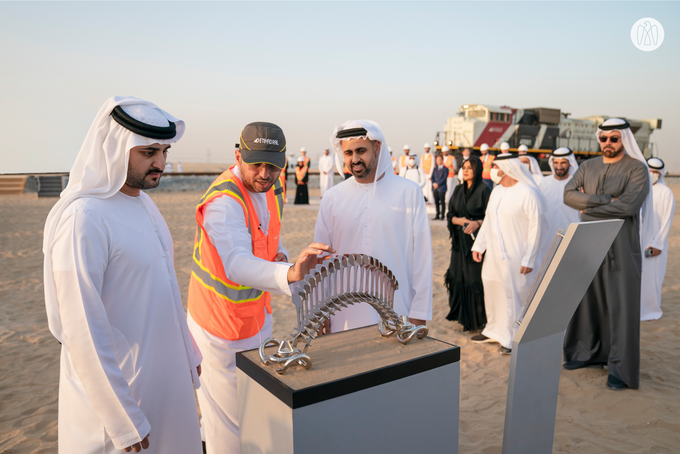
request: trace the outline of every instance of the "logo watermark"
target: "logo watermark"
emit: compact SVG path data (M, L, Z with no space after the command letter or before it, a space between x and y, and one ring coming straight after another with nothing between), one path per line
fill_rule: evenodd
M631 29L631 39L633 43L639 50L646 51L653 51L660 47L664 39L664 30L662 25L655 19L647 17L638 20Z

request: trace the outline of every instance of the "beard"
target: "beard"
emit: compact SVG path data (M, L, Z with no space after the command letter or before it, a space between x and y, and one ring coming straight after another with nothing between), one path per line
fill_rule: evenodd
M353 162L350 168L350 171L355 178L361 180L366 178L373 170L375 166L375 162L371 165L367 165L365 161L360 160L356 163ZM354 167L361 164L361 168L357 171Z
M133 169L129 168L126 180L126 184L133 188L142 190L155 188L159 185L161 177L163 173L162 169L153 168L149 169L145 172L135 172ZM155 181L152 179L147 180L147 177L152 173L159 173L159 177Z
M555 171L555 175L558 177L562 177L566 176L568 172L568 168L566 169L557 169L556 167Z
M614 149L614 148L610 146L606 146L602 151L603 155L608 158L613 158L619 156L623 151L623 147L619 148L619 150L618 151Z

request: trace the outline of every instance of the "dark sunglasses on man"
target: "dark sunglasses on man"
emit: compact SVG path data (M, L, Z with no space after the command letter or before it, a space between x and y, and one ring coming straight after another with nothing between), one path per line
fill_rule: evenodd
M610 137L600 136L599 138L600 142L605 143L609 140L612 143L617 143L620 139L620 137L616 136Z

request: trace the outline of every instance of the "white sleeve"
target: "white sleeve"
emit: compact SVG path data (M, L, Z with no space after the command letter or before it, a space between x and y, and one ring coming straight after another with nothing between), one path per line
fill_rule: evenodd
M411 252L414 258L411 266L413 298L408 316L412 318L424 320L432 320L432 290L433 283L432 279L433 267L433 254L431 234L431 230L424 200L419 190L415 197L415 208L413 218L413 246L414 250Z
M487 249L487 244L488 232L489 226L488 217L485 212L485 216L476 236L476 238L470 251L478 252L483 254Z
M419 171L420 182L419 184L422 189L428 181L428 180L423 170L422 171L422 167L418 167Z
M542 235L544 235L542 218L544 218L544 214L542 213L536 196L532 192L532 196L526 196L522 204L522 208L529 221L528 225L527 240L527 250L521 262L521 266L534 269L538 258Z
M651 242L650 246L656 249L663 250L666 241L669 236L674 214L675 206L674 198L672 192L669 190L665 196L663 202L664 208L663 215L659 220L658 230L655 234Z
M204 227L212 243L215 247L222 261L226 275L233 281L241 285L269 292L284 294L290 296L291 292L287 280L287 274L291 264L284 262L270 262L254 256L252 252L252 240L247 228L245 216L242 206L230 197L224 196L215 199L209 203L205 211L204 222ZM279 251L283 248L279 237Z
M141 441L151 431L151 426L135 400L131 395L128 383L120 369L116 353L115 328L110 325L101 295L101 291L109 259L109 239L105 228L96 221L98 215L77 211L62 218L56 232L52 247L53 272L63 332L63 348L67 349L73 367L97 415L116 449L121 450Z

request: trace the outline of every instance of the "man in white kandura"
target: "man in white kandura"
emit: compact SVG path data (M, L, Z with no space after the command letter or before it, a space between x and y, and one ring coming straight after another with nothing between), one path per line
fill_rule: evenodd
M664 162L658 158L651 158L647 161L651 174L653 197L653 220L652 224L653 236L646 249L643 259L643 265L641 287L641 321L660 319L663 313L661 307L661 291L666 271L668 248L668 240L675 209L675 202L672 190L665 185L664 177L667 172Z
M541 181L544 177L540 169L540 166L536 158L528 154L528 147L525 145L520 145L518 148L518 157L520 160L529 170L537 184Z
M471 338L475 343L496 342L501 344L500 354L510 354L514 335L516 331L515 320L528 294L552 239L548 233L550 228L545 215L547 202L526 167L513 154L505 153L495 157L490 177L497 185L492 192L487 206L486 215L472 248L473 260L480 263L485 252L482 276L487 323L482 333Z
M432 153L430 153L430 144L425 142L424 147L424 152L420 159L420 164L419 168L421 169L426 178L426 184L422 188L424 197L426 198L428 203L433 204L434 202L434 196L432 188L432 175L435 165L435 159Z
M286 160L286 140L281 128L272 123L256 122L245 126L241 133L239 147L235 151L236 164L224 172L214 181L201 199L196 209L197 227L188 297L188 324L204 357L204 378L198 397L208 454L238 454L240 450L235 356L237 352L259 347L262 341L271 336L273 323L270 292L291 296L289 284L302 279L316 263L316 254L334 251L324 245L313 245L302 250L294 266L287 262L287 252L283 247L280 232L285 194L280 176Z
M189 332L174 268L173 242L166 223L151 198L140 189L156 188L165 167L168 148L184 134L185 124L151 103L133 97L111 97L99 110L72 167L68 185L46 220L43 246L45 297L49 328L61 344L58 437L58 453L91 453L138 452L145 448L151 453L202 453L194 391L199 385L201 355Z
M403 168L400 173L399 176L410 180L417 184L422 188L426 185L427 179L420 167L416 166L416 161L415 157L411 157L408 162L408 167Z
M554 235L559 230L565 233L570 224L580 222L580 212L564 204L564 188L578 168L578 164L572 151L569 148L563 147L553 151L549 159L549 164L552 171L552 175L541 179L538 184L548 203L548 209L546 214L551 228L549 234Z
M367 120L356 120L337 125L330 139L336 154L336 167L341 170L346 164L354 176L329 190L321 203L315 229L315 241L329 245L340 254L349 253L367 254L378 259L393 272L400 284L395 296L394 310L400 315L407 315L415 325L423 325L432 317L432 249L431 232L421 188L410 180L395 176L392 171L388 149L380 127L375 122ZM380 319L376 311L367 304L363 303L339 311L331 318L330 331L335 332L376 324Z
M324 151L324 155L320 157L318 166L320 175L320 196L323 197L326 191L334 185L334 171L335 165L333 157L329 155L329 150L327 147Z

